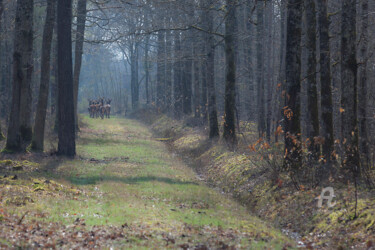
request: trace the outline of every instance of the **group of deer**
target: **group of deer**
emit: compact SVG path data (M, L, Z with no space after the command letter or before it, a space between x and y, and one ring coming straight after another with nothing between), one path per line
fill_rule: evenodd
M90 115L90 118L97 118L101 117L102 119L106 118L110 118L111 106L111 99L106 99L102 97L96 100L91 99L87 100L89 101L89 106L88 110Z

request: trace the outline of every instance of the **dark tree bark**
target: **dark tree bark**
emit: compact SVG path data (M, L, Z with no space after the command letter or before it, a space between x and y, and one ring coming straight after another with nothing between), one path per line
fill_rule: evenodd
M171 61L172 55L172 40L171 31L167 31L166 34L166 40L165 59L165 67L166 71L165 76L165 102L166 110L169 111L172 105L172 65Z
M3 4L3 0L0 0L0 31L1 29L2 19L2 15L4 8ZM1 126L1 122L0 125L0 141L4 139L5 138L2 132ZM1 43L0 45L0 55L1 53ZM0 76L0 80L1 82L1 78Z
M174 34L174 59L175 57L174 68L174 110L175 116L176 118L180 118L183 110L183 104L182 87L181 66L180 56L181 50L181 46L180 35L179 31L175 31Z
M139 71L139 65L138 67L139 60L138 43L134 43L132 46L130 53L131 63L131 89L132 109L135 110L138 108L139 104L139 81L138 77Z
M318 98L317 86L316 69L317 65L316 52L316 17L315 2L307 0L303 2L305 2L305 10L304 12L305 16L306 38L306 44L305 48L307 56L307 75L306 79L307 91L307 108L308 112L307 117L307 129L306 133L309 140L308 144L308 148L311 155L314 160L317 160L320 155L320 145L317 143L315 143L315 138L319 136L319 121Z
M320 48L320 71L321 93L321 134L324 139L324 142L322 146L322 152L324 157L328 162L331 160L334 147L333 113L332 90L331 69L331 65L330 61L331 59L329 42L329 24L327 6L327 1L317 1L318 17L319 46Z
M165 32L163 31L159 31L157 37L157 73L156 100L156 104L158 108L160 108L164 109L164 91L165 71Z
M0 26L1 28L2 16L4 9L4 5L3 0L0 0Z
M31 140L32 133L31 126L31 89L30 87L33 68L33 50L33 0L17 0L16 13L14 42L13 61L12 101L7 138L6 149L13 151L21 151L25 149L25 144Z
M246 68L248 72L247 75L247 82L248 80L247 87L248 93L246 99L247 97L247 106L248 104L247 113L247 120L251 120L252 121L256 119L256 112L254 112L254 108L256 105L254 101L255 100L254 90L255 92L254 75L254 71L252 63L253 53L252 45L253 43L252 35L253 31L253 25L251 21L252 19L252 8L250 5L246 7L246 16L245 14L246 22L246 31L248 38L249 39L246 39L245 51L246 55L245 58Z
M193 54L195 59L194 59L193 63L194 75L194 96L193 94L194 116L195 118L199 118L201 114L200 111L200 79L201 81L200 74L200 61L199 57L202 55L199 55L198 50L195 45L194 47ZM199 41L195 41L195 43L199 43Z
M286 70L285 66L286 46L286 25L287 27L286 16L287 12L286 3L287 0L281 0L280 7L281 16L280 19L280 30L281 34L280 49L279 59L280 61L278 78L277 97L276 107L277 113L277 127L282 126L283 112L282 108L286 105L285 100L286 100L283 95L284 90L286 90L286 76L285 78ZM275 140L276 144L279 140L280 133L276 131L275 136Z
M190 115L192 112L191 105L192 107L192 65L193 67L191 56L192 51L191 48L191 42L188 40L192 38L188 35L183 39L184 41L182 48L183 47L185 51L184 52L184 57L183 84L183 92L182 90L183 98L183 113L186 115Z
M234 38L236 31L236 0L227 0L226 3L228 12L227 17L225 21L225 52L226 74L225 94L224 127L224 131L223 136L226 142L232 147L236 145L237 141L235 127L235 107L236 103L235 99L236 87L236 73L235 54L234 50L235 46L235 42Z
M301 85L301 28L303 2L299 0L289 0L287 4L287 30L286 53L286 106L284 111L285 129L285 167L292 172L293 175L296 174L302 163L301 156L301 144L300 140L301 134L300 115L301 103L300 99Z
M209 129L209 138L219 137L219 130L217 114L216 99L215 76L215 37L211 34L205 34L205 41L206 55L207 59L205 61L205 65L204 69L208 72L203 72L206 76L205 80L206 80L208 96L208 107ZM206 26L208 31L213 31L213 17L212 10L206 10L204 20Z
M77 6L77 25L75 41L75 54L74 61L75 59L74 68L73 78L74 94L74 105L75 113L76 131L80 130L79 129L78 120L78 100L79 82L81 70L83 50L84 39L87 10L87 0L79 0Z
M341 86L342 90L341 100L342 116L342 127L344 151L343 167L353 172L355 177L359 174L360 170L359 143L357 111L357 71L358 69L356 57L356 0L342 0L341 41L341 78L342 82Z
M266 114L265 103L264 77L263 45L264 41L264 10L265 6L263 1L257 1L257 46L257 90L258 122L258 129L259 137L262 138L266 130L266 121L265 115Z
M205 42L198 48L200 48L199 53L204 56L201 58L200 63L201 70L200 73L201 89L200 108L202 119L205 125L207 123L208 119L208 106L207 85L207 61L206 63L207 57L206 58L207 52L207 45L206 41L207 37L205 33L201 31L200 35L200 39ZM200 5L203 10L202 12L201 10L201 20L203 20L207 19L207 15L210 10L209 9L209 4L211 1L204 0L200 0ZM208 30L207 23L205 20L202 25L204 29Z
M266 138L269 143L271 141L272 121L272 102L274 90L273 75L273 63L274 59L273 50L274 52L273 39L273 9L274 9L272 1L266 1L265 13L266 13L265 17L266 25L265 23L266 31L266 35L265 39L267 43L266 47L270 49L264 51L265 61L265 78L264 85L267 91L263 93L266 98L266 102L267 106L266 111Z
M362 61L358 69L359 85L359 107L358 111L359 121L360 145L361 157L363 157L363 163L368 166L369 157L368 140L367 115L368 98L367 94L368 90L367 85L367 75L368 37L368 19L369 11L368 0L361 0L361 34L359 56L361 61Z
M38 151L43 151L44 147L44 140L45 124L48 101L49 88L50 74L50 68L51 51L53 35L53 31L55 23L56 17L56 0L47 0L47 8L46 19L44 27L43 36L42 46L41 69L41 74L39 95L36 114L35 121L33 138L32 143L32 149Z
M4 136L1 129L1 123L0 126L0 141L4 140L5 137Z
M148 106L150 103L150 89L149 91L150 85L150 70L149 53L149 43L150 39L148 35L146 38L145 51L145 66L144 64L145 72L145 84L146 98L146 102Z
M58 155L72 157L74 157L76 153L75 142L75 123L74 104L73 77L72 54L72 36L71 32L72 24L72 0L58 0L57 19L57 28L58 50L58 116L59 120L58 137L59 140L58 145Z
M150 49L150 36L146 36L145 41L144 59L145 83L146 105L147 104L148 106L151 102L150 93L150 55L149 57ZM146 9L146 14L144 20L145 24L145 28L149 30L150 26L149 20L152 16L150 12L151 12L149 8ZM149 5L149 1L146 1L146 4Z

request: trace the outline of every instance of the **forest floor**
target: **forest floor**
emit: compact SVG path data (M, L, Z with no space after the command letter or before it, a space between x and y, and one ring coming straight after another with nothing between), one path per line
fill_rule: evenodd
M176 155L168 150L163 138L156 138L146 126L137 121L117 118L102 120L83 117L83 123L77 144L78 156L74 159L64 159L48 154L29 153L22 155L0 154L0 248L91 248L98 247L133 248L232 249L274 249L291 248L296 244L271 225L249 214L248 210L226 195L206 185L197 174Z
M356 203L354 185L351 179L340 173L317 186L313 186L307 182L300 185L298 191L291 181L288 174L280 168L284 161L283 143L268 143L259 139L255 123L241 121L238 136L238 146L235 151L230 151L222 139L213 141L207 138L207 129L201 123L200 119L186 118L177 121L169 116L146 110L136 112L133 116L149 126L155 134L163 138L170 151L180 155L185 162L192 167L207 184L231 196L245 206L254 214L271 223L297 242L298 247L313 249L375 249L375 192L361 184L358 189L358 199ZM333 207L329 208L325 200L322 207L318 207L318 200L324 187L332 187L334 191ZM310 165L307 170L313 170Z

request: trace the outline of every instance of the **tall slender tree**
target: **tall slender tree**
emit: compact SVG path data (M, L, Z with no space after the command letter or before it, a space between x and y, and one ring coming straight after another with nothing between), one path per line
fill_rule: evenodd
M257 6L256 4L257 12L257 43L256 47L257 49L257 85L257 102L258 110L257 108L258 116L258 129L259 137L262 138L266 130L266 120L265 116L266 112L265 105L265 100L264 77L264 63L263 58L264 58L263 54L264 50L263 46L265 29L264 28L264 17L265 1L257 0Z
M342 90L341 94L342 128L344 150L343 167L353 172L355 177L359 174L360 170L359 143L359 138L357 113L357 72L358 68L356 56L356 0L342 0L341 33L341 79L342 81L341 86Z
M71 32L72 24L72 0L58 0L57 19L57 29L58 51L58 118L59 122L58 133L58 154L63 156L74 157L76 153L75 142L75 123L74 104L73 77L72 54L72 36Z
M219 137L219 130L217 114L216 96L215 79L215 36L209 33L205 33L205 47L206 51L205 62L205 66L206 72L202 72L206 77L204 78L206 82L208 95L208 108L209 130L209 137L212 138ZM205 11L204 18L204 24L208 31L213 31L213 15L211 7L213 2L208 0L204 6Z
M333 115L332 87L331 70L331 55L330 50L329 27L328 12L327 7L328 1L324 0L325 1L317 1L318 19L318 25L320 60L320 73L321 95L321 134L324 139L324 142L322 146L322 150L324 158L329 162L331 161L334 148L334 138Z
M236 100L235 96L236 90L236 75L235 52L234 53L235 45L236 23L236 0L226 0L227 12L227 16L225 22L225 55L226 73L225 96L224 124L224 131L223 136L225 140L231 147L236 145L237 143L235 124L235 110Z
M75 59L74 68L73 78L74 94L74 104L75 114L76 130L79 131L78 120L78 98L79 82L81 70L83 50L84 39L86 23L87 7L87 0L78 0L77 9L77 24L75 42L75 54L74 61Z
M165 73L165 32L163 31L159 31L157 35L157 80L156 85L157 83L156 90L156 103L157 107L162 108L164 108L164 93Z
M0 0L0 29L1 31L2 18L2 14L4 9L3 0ZM5 138L2 132L1 125L1 121L0 124L0 141L4 139ZM1 52L1 45L0 47L0 54Z
M301 152L301 126L300 122L301 104L300 98L301 86L301 54L302 12L303 2L299 0L288 0L287 7L287 30L286 53L286 106L284 109L285 131L285 167L293 173L291 174L296 174L302 163Z
M181 48L181 41L180 32L178 31L174 31L174 57L175 59L173 67L174 75L174 113L176 118L180 118L183 110L183 106L182 87L182 83L181 70L182 70L180 58Z
M256 112L254 112L254 107L257 105L254 105L254 99L255 101L254 94L255 85L254 82L254 68L252 64L253 52L253 41L252 37L253 29L253 23L251 22L253 17L252 14L252 8L250 4L246 6L245 11L245 18L246 20L245 25L248 38L245 41L246 43L245 47L245 51L246 55L245 56L246 68L248 72L247 75L247 82L248 80L247 87L248 92L247 97L247 104L249 105L247 109L247 119L250 120L254 120L255 118Z
M368 0L361 0L360 4L361 8L361 31L360 46L359 55L361 62L358 69L359 85L359 99L358 97L359 105L358 113L359 121L360 143L360 147L361 155L363 158L365 164L368 165L369 158L368 137L367 114L368 98L367 94L368 90L367 85L367 79L368 41L368 37L369 7Z
M171 31L166 31L166 39L165 60L165 102L166 110L170 110L172 102L172 64L171 60L172 54L172 36ZM170 21L169 19L167 23L171 22Z
M46 17L43 34L42 48L41 67L41 73L39 95L36 114L35 120L34 131L32 142L32 150L43 151L44 147L44 141L45 123L47 110L49 90L50 74L50 65L53 31L55 25L56 15L56 0L47 0L47 6Z
M13 70L12 95L12 103L7 136L6 149L14 151L21 151L25 149L25 144L31 140L32 133L31 128L31 89L30 87L33 68L33 60L32 56L33 48L33 16L34 4L33 0L18 0L16 6L16 15L14 33Z
M317 84L316 69L317 65L316 54L316 18L315 1L305 0L304 13L305 26L306 30L306 43L305 48L307 56L307 70L306 74L307 96L307 107L308 111L307 118L307 129L306 133L309 140L309 151L311 154L313 159L317 160L320 155L320 146L315 140L319 135L319 121L318 98Z

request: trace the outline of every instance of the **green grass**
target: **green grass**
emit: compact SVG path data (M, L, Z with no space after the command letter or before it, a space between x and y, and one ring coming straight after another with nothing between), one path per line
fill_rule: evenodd
M188 167L178 158L170 153L162 142L154 139L148 128L136 121L117 118L102 120L83 117L84 126L80 133L77 145L78 158L74 160L62 160L52 166L47 164L45 169L55 169L46 174L66 185L84 190L87 195L80 195L66 199L56 199L52 197L45 197L36 203L30 205L27 209L32 209L49 214L42 220L59 222L70 224L78 217L85 220L87 226L102 225L109 225L118 226L126 224L146 225L156 231L173 233L186 231L187 226L199 229L198 233L194 234L198 242L204 238L200 232L207 227L212 229L233 230L254 235L253 239L241 239L243 246L281 248L290 241L279 232L257 218L250 215L246 209L234 201L200 182L193 170ZM152 239L160 243L159 239Z

